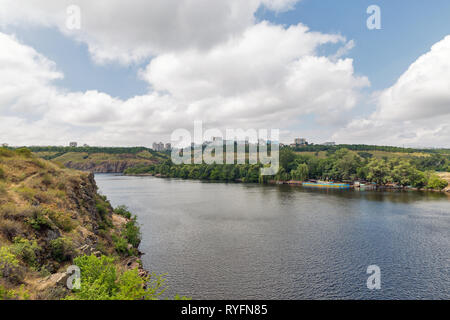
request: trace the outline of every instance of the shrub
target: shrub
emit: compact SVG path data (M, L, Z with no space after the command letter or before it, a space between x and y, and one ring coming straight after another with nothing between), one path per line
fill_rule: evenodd
M19 262L17 258L11 250L11 248L6 246L2 246L1 248L0 246L0 276L4 278L13 278L17 276L18 276Z
M45 174L42 179L42 184L46 186L47 187L51 186L53 183L53 181L51 177L47 174Z
M23 186L16 189L16 190L24 200L29 201L33 200L34 196L36 195L36 191L28 187Z
M30 298L30 294L25 290L23 285L17 290L9 290L4 287L0 285L0 300L27 300Z
M132 217L134 218L128 222L125 227L125 236L130 244L136 249L139 245L141 241L141 234L139 225L137 224L136 217Z
M137 269L120 272L114 264L114 258L103 256L99 258L92 256L81 256L74 259L74 264L80 268L81 274L81 286L79 290L75 290L67 299L76 300L156 300L165 290L164 283L165 279L158 275L154 275L146 277L140 277Z
M128 219L130 219L132 215L131 214L131 213L126 206L122 205L120 205L114 209L114 213L122 216Z
M128 248L129 245L128 240L121 236L113 235L112 238L115 246L115 250L120 254L129 255L133 255L133 251Z
M72 259L75 253L74 250L72 243L70 239L64 237L60 237L60 238L50 241L50 250L52 258L57 261L60 262L68 261Z
M6 177L6 175L4 170L1 166L0 169L0 180L4 180Z
M8 195L7 194L7 188L5 183L1 181L0 182L0 196Z
M36 208L31 210L31 217L26 219L26 222L30 224L30 225L33 229L38 231L49 228L52 228L52 224L50 220L45 216L43 210L40 208Z
M36 208L31 208L19 209L13 204L12 203L8 203L1 207L0 208L0 218L19 221L23 221L27 218L31 217L35 209Z
M431 189L440 190L441 190L447 187L448 186L448 182L442 179L437 175L432 173L428 179L427 188Z
M32 156L32 151L27 148L20 148L15 150L16 154L17 154L26 158L31 158Z
M0 221L0 232L10 241L11 241L17 236L21 234L23 230L22 224L16 221L8 220L2 220L4 221Z
M38 267L37 256L41 249L38 244L36 240L31 241L17 236L14 240L14 243L11 248L12 252L20 259L26 264L34 268Z
M49 211L49 217L50 219L57 227L66 232L69 232L73 230L76 226L75 222L74 221L69 215L69 214L62 212L55 212L51 211L50 213Z
M9 149L4 147L0 147L0 157L13 157L15 154L15 152Z

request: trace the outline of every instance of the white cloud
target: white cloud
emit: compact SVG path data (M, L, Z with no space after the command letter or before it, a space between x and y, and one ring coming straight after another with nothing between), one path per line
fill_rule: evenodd
M5 116L13 114L10 124L4 126L3 137L12 143L21 144L59 142L84 139L90 143L107 144L148 144L154 136L168 136L175 128L192 126L194 120L202 119L212 126L225 127L259 127L274 128L296 123L303 114L316 114L320 119L335 120L356 105L359 89L369 84L367 78L355 76L351 59L334 60L316 55L317 48L324 43L346 43L342 36L311 32L301 24L286 28L264 22L252 26L242 33L208 50L194 49L158 55L141 74L155 90L145 95L132 98L124 101L96 91L78 92L63 91L53 86L52 81L61 77L54 64L31 48L18 42L14 37L0 34L0 46L5 49L0 54L0 64L5 72L0 75L0 83L10 83L8 94L4 93L0 95L2 110L8 110ZM52 136L29 135L30 130L41 134L43 126L51 127ZM22 126L23 132L9 129L18 123ZM19 75L14 82L6 75Z
M352 141L367 143L407 145L418 146L443 146L450 147L450 35L432 46L431 50L417 59L399 79L393 86L381 92L376 96L377 108L375 112L367 118L352 121L347 127L336 133L335 138L341 142Z
M19 0L0 0L0 25L41 25L59 28L65 34L88 44L89 49L95 61L102 63L118 61L126 64L137 61L166 52L170 52L192 48L208 49L232 36L239 34L254 23L254 14L261 4L274 11L283 11L291 9L299 0L155 0L148 1L142 0L41 0L37 1ZM81 29L76 31L66 29L67 7L74 4L79 6L81 10Z

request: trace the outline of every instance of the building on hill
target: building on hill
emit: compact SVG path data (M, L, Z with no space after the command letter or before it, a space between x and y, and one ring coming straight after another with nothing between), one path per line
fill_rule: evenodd
M297 138L294 140L294 144L290 146L300 147L298 146L307 146L308 144L307 140L304 138Z
M3 142L2 147L6 147L5 148L9 146L8 143L4 143Z
M77 142L70 142L69 145L71 147L77 147L78 143L77 145Z

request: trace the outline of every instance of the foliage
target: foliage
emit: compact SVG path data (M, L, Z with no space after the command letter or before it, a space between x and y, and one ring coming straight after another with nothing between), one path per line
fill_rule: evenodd
M160 275L155 275L144 277L140 277L137 269L121 272L114 263L114 258L110 257L102 256L98 258L93 255L89 256L84 255L74 259L74 264L80 268L81 274L81 285L80 289L74 291L67 299L74 300L153 300L158 299L164 291L164 279Z
M17 275L17 270L19 266L19 261L16 256L12 251L10 247L6 246L2 246L1 248L0 246L0 277L8 278L9 277Z
M130 219L132 215L128 208L122 204L114 209L114 213L124 217L128 219Z
M141 233L139 225L137 224L136 217L134 217L126 224L125 229L125 236L129 244L130 243L136 249L139 245L141 241Z
M39 231L43 229L51 228L52 224L50 220L46 217L44 212L45 211L40 208L36 208L32 210L31 217L26 219L26 221L34 230Z
M428 176L427 188L437 190L441 190L447 187L448 186L448 182L442 179L437 175L436 174L432 174Z
M66 232L70 232L71 231L76 227L76 223L75 222L68 214L63 212L59 212L49 211L48 214L50 219L57 227Z
M384 185L388 183L393 183L403 186L410 186L423 189L427 184L428 180L424 172L424 168L430 167L443 169L448 167L449 163L448 155L435 154L428 150L429 156L402 158L395 157L377 158L367 151L382 151L411 153L418 151L414 149L404 149L393 147L383 147L350 145L348 149L341 146L308 146L299 148L303 151L308 150L327 151L328 156L324 158L302 153L298 154L294 153L291 148L285 147L280 150L280 169L274 177L261 177L259 171L262 165L238 164L190 164L174 165L169 159L163 163L127 169L124 174L149 174L175 178L224 181L260 182L265 183L271 180L286 181L293 179L304 181L308 179L339 181L352 181L359 180L373 182L379 185ZM437 181L435 176L432 181L434 186L441 187L443 183L436 185Z
M0 285L0 300L28 300L30 297L30 295L23 285L20 286L18 290L9 290L5 288L6 287Z
M75 253L73 247L72 242L69 238L61 237L54 240L50 241L50 244L49 244L51 255L53 259L59 262L70 261L73 257Z
M14 240L14 243L11 248L12 252L20 259L26 264L34 268L38 267L37 255L41 249L38 244L36 240L31 241L17 236Z
M13 220L0 220L0 233L4 235L7 239L11 241L17 236L22 233L23 233L23 228L21 223L17 221Z

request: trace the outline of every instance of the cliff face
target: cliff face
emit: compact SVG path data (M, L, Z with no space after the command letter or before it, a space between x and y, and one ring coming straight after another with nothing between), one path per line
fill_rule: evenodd
M96 162L88 160L84 162L74 162L70 161L63 164L68 168L84 171L87 171L97 173L122 173L127 169L133 167L150 165L155 163L155 161L147 160L119 160Z
M125 226L130 220L115 214L106 198L98 194L93 174L62 168L51 162L39 159L28 153L18 153L0 148L0 295L7 290L17 290L20 286L30 294L30 298L43 299L59 299L69 293L66 285L67 267L73 264L73 259L79 255L113 256L117 257L117 263L125 268L139 267L137 256L121 255L117 253L114 239L122 237ZM132 247L125 242L125 250L138 253L137 249ZM111 167L117 169L121 167Z

